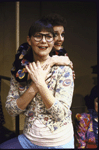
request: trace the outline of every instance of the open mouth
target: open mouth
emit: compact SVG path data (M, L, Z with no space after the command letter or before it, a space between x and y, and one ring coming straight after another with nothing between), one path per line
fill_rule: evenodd
M39 49L41 50L45 50L49 47L43 46L39 46Z
M56 46L61 46L63 44L59 43L55 43Z

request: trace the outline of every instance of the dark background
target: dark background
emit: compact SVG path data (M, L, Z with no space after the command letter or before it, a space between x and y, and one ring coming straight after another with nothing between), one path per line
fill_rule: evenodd
M85 105L84 101L84 97L88 94L89 94L92 87L97 84L97 73L93 73L93 69L90 67L97 65L97 2L95 1L20 1L20 44L26 42L26 38L28 33L28 30L33 21L38 19L42 16L49 13L54 12L59 14L66 18L67 22L67 25L65 38L64 47L67 51L69 56L73 63L76 76L74 94L72 107L73 121L74 123L75 114L78 112L82 112L87 111ZM10 77L11 75L10 70L12 66L12 62L14 61L16 50L16 3L15 1L3 2L0 2L0 75L6 76ZM1 89L1 100L2 102L4 115L6 122L5 126L11 130L15 130L15 125L13 122L14 118L10 117L6 111L5 109L5 105L6 97L8 93L9 89L9 81L2 80ZM23 126L23 121L24 119L22 115L20 115L20 130L22 130Z

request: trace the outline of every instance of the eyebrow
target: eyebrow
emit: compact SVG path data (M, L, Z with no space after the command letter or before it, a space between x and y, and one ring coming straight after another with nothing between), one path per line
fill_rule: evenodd
M49 32L45 34L38 32L34 33L37 34L41 34L46 35L51 34L53 33Z
M57 30L53 32L58 32L58 30ZM65 33L65 31L62 31L62 33Z

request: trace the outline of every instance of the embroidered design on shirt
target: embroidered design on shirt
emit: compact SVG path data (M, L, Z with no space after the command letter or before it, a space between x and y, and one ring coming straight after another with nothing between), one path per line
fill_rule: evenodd
M19 55L19 59L22 59L25 54L26 54L26 50L23 50L20 56Z
M19 89L20 91L24 91L25 87L21 86L22 85L19 85Z
M67 79L63 81L63 85L65 86L69 86L71 84L71 80L69 79Z
M26 69L24 67L22 70L18 70L17 74L16 72L16 77L20 77L18 78L21 79L25 77L25 75Z
M21 59L23 60L21 62L22 66L26 66L29 62L25 59Z

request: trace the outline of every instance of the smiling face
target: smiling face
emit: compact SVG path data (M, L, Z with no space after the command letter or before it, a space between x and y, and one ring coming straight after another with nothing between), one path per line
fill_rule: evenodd
M40 59L45 60L49 57L49 54L52 49L54 44L54 40L52 39L51 42L48 42L46 39L52 38L50 36L54 36L49 32L45 31L40 31L42 32L36 32L34 36L29 37L28 35L27 40L27 41L29 44L30 45L31 45L33 52L34 59L37 60L37 59L40 60L38 59L42 60ZM41 35L43 35L44 33L44 36L41 37L43 38L39 41L35 40L38 39L39 39Z
M60 50L64 41L64 36L65 32L64 31L64 27L62 26L55 26L53 27L55 34L54 43L55 41L54 46L55 51L56 50Z

